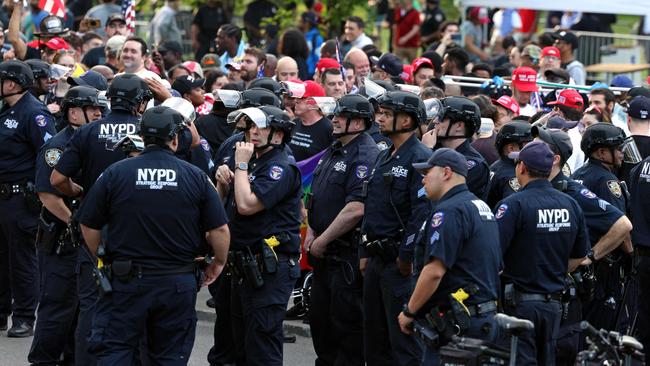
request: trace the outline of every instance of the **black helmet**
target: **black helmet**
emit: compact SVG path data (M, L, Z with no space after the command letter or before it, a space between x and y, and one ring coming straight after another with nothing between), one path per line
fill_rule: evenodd
M29 65L22 61L18 60L8 60L0 63L0 80L11 80L15 82L25 89L31 87L34 83L34 76L32 70Z
M335 115L340 115L351 118L361 118L365 120L367 129L374 120L374 108L367 98L357 94L348 94L340 98L337 103L337 106L333 113Z
M590 126L584 131L580 146L582 151L588 156L599 147L617 148L623 144L626 138L625 133L622 129L609 123L597 123Z
M153 96L147 84L135 74L123 74L115 77L109 87L106 95L109 99L111 103L111 109L119 109L128 111L132 111L136 107L143 101L146 101L152 98Z
M254 80L250 83L247 89L258 88L263 88L268 90L275 94L279 99L286 90L278 81L268 77L263 77Z
M24 62L28 64L32 71L35 79L50 78L50 74L51 66L46 62L39 59L29 59Z
M43 36L51 36L63 34L68 32L69 30L68 28L64 28L64 24L63 19L53 15L48 15L40 22L38 31L34 31L33 34L38 37Z
M61 109L64 116L66 116L67 110L72 107L82 107L92 106L101 107L104 105L100 102L99 95L99 91L94 88L86 86L76 86L69 89L66 93L61 103Z
M279 108L274 106L262 106L258 108L267 116L267 120L270 127L274 129L284 131L283 143L288 143L291 138L291 134L295 125L295 124L287 113Z
M395 112L402 112L411 116L415 121L413 129L417 128L418 125L426 122L426 109L422 100L415 94L409 92L394 90L396 91L388 91L377 100L379 106L383 108L389 109Z
M451 124L458 122L465 122L465 137L470 137L479 130L481 123L481 114L478 105L469 99L464 97L451 96L442 99L442 104L444 108L444 113L443 120L449 118Z
M183 115L171 108L164 106L157 106L147 110L143 115L140 125L140 130L139 135L143 137L155 137L164 140L171 140L185 127Z
M267 106L274 106L280 108L281 106L281 101L274 93L267 89L259 87L255 87L243 91L241 95L241 99L240 108L254 107Z
M495 147L497 148L497 152L501 155L502 149L506 144L515 142L521 144L525 142L530 142L533 138L531 132L531 127L532 127L529 123L523 122L513 121L515 122L509 122L502 126L497 135L495 141Z

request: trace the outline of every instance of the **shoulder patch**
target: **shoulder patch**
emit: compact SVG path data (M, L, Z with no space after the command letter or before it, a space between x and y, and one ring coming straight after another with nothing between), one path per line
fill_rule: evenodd
M437 212L433 214L431 221L431 225L433 228L437 228L438 227L443 223L444 219L444 213L442 212Z
M379 141L381 142L377 143L377 146L380 151L385 150L388 148L388 144L384 141Z
M62 152L60 149L52 148L45 151L44 156L45 161L49 167L54 167L58 162L62 154Z
M611 181L607 181L607 186L610 191L616 198L620 198L622 195L622 190L618 181L614 180L609 180Z
M596 198L597 196L592 192L589 189L585 188L580 191L580 194L587 198L592 199Z
M282 167L275 165L273 166L272 166L269 172L269 177L274 180L280 180L282 177L284 172Z
M473 168L477 165L477 162L474 160L468 159L467 162L467 166L468 170L472 169Z
M513 191L517 192L520 190L521 186L516 177L512 177L508 182L508 183L510 187Z
M571 169L569 165L565 163L565 164L562 169L562 171L567 177L571 176Z
M364 165L359 165L358 167L357 165L356 171L355 173L357 178L362 179L367 177L368 175L368 167Z
M41 114L39 114L34 117L36 124L40 127L45 127L47 123L46 117L43 115Z
M209 152L210 150L210 146L206 139L201 139L200 142L200 144L203 149L204 150Z
M508 206L507 204L501 204L498 208L495 217L498 219L502 218L505 214L507 212Z

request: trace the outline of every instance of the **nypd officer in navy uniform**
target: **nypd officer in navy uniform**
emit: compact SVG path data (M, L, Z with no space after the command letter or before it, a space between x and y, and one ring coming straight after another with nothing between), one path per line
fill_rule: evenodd
M650 294L650 157L647 157L633 169L630 174L631 212L632 221L634 228L632 231L632 241L639 258L637 267L638 273L639 288L638 299L638 321L637 328L640 342L643 344L645 350L650 349L650 304L648 301Z
M312 339L317 356L316 365L364 365L363 353L359 352L363 347L362 318L362 278L358 266L358 237L355 232L364 214L363 187L376 160L379 150L373 139L364 132L374 121L374 110L370 102L362 95L346 95L340 98L332 121L334 138L338 139L324 154L314 172L312 191L307 200L308 225L305 243L313 270L311 293L310 324Z
M0 295L0 324L6 329L7 317L12 314L12 326L6 334L10 337L26 337L32 335L39 288L38 266L35 244L35 237L40 206L34 187L36 156L43 143L56 134L53 118L45 106L27 91L35 81L30 66L21 61L10 60L0 63L0 97L4 103L0 113L0 202L0 265L2 288Z
M99 365L131 364L146 329L148 354L153 364L187 365L193 345L197 318L195 309L198 287L212 283L220 274L225 265L230 237L224 210L215 188L206 174L194 166L175 157L173 153L178 145L178 133L185 127L182 115L170 108L158 105L145 112L140 128L140 134L146 147L140 155L114 164L106 169L89 192L78 216L85 241L92 253L96 255L101 240L101 231L106 225L107 233L105 263L110 268L112 293L100 297L93 324L93 332L90 340ZM195 261L205 237L214 252L214 259L206 268L203 283L199 281ZM161 203L174 209L173 214L165 210Z
M415 131L426 119L426 109L420 98L409 92L389 91L378 99L376 118L382 133L391 139L393 145L379 154L368 184L362 229L366 237L360 248L360 268L364 276L363 304L364 314L364 346L365 358L368 365L419 365L422 351L416 340L400 331L397 317L410 294L414 244L417 232L429 213L430 204L426 197L420 174L412 167L411 163L426 161L433 152L416 138Z
M265 113L260 108L250 107L241 111L253 122L250 131L250 142L236 142L234 155L235 171L228 179L217 178L220 193L225 189L231 178L233 182L233 213L229 225L232 236L231 250L233 271L231 313L233 336L238 362L250 365L283 365L283 340L282 327L287 305L295 282L299 275L301 204L302 189L300 173L294 161L283 147L288 141L294 124L286 113L275 107Z
M427 162L412 165L424 174L423 182L428 198L435 202L435 209L425 224L422 238L424 247L416 259L419 274L414 291L399 316L399 320L401 331L410 334L409 324L417 317L422 318L435 307L445 311L450 308L449 295L462 288L468 291L471 286L479 288L464 302L471 314L469 329L463 329L461 335L496 342L497 328L494 319L497 309L497 301L499 290L499 272L502 261L498 227L494 215L487 204L469 191L465 182L468 171L467 162L464 156L458 152L448 148L441 148L436 150ZM435 365L439 363L439 349L426 346L422 365Z
M520 151L528 142L532 141L531 130L531 124L524 122L513 121L502 126L497 135L495 141L495 146L501 158L490 166L490 178L487 193L486 201L490 207L495 208L496 203L519 190L520 186L515 176L515 166L514 161L506 156L511 152Z
M40 222L38 245L42 283L34 337L28 359L34 365L57 364L63 355L64 361L72 364L74 360L74 348L77 302L77 283L76 279L77 251L68 230L67 224L71 218L70 200L60 194L50 183L51 172L58 161L68 140L72 137L75 130L81 126L101 118L102 107L99 98L97 89L85 86L76 86L67 91L62 102L61 111L67 126L42 146L36 161L36 176L35 187L43 206Z
M441 147L445 147L454 149L464 155L467 159L468 169L467 184L470 191L483 200L489 178L489 167L485 159L470 144L472 137L479 129L481 122L481 116L479 107L472 101L467 98L453 96L441 99L444 110L443 118L439 120L436 126L437 141L434 149Z
M583 210L589 236L591 248L587 255L588 259L581 263L580 270L593 263L597 263L622 244L624 239L632 229L632 224L623 212L599 197L583 185L565 175L562 169L572 153L573 147L569 135L564 131L557 129L546 129L542 127L534 126L531 131L533 137L545 142L555 155L551 172L549 179L554 187L573 198ZM570 277L570 286L565 291L565 297L563 301L563 314L558 339L556 364L574 364L577 355L580 329L579 322L584 319L581 300L594 301L578 295L577 287L586 285L574 283L576 277L573 273ZM601 305L598 319L608 319L607 324L611 323L612 312L604 310ZM598 303L603 303L604 299L602 290L596 290ZM575 290L575 295L571 295L571 288ZM593 325L598 326L598 322Z
M552 169L555 156L545 142L535 141L527 144L520 152L509 153L509 158L516 160L516 176L522 187L520 191L507 197L499 203L495 213L499 227L504 263L502 275L504 309L506 313L532 321L535 326L534 330L523 334L519 339L517 364L555 365L555 343L560 325L561 311L561 298L567 271L573 271L585 258L589 249L589 245L583 213L577 202L567 195L553 188L548 179Z
M89 190L104 170L110 165L126 157L120 149L114 149L114 145L128 134L133 134L137 132L140 118L148 101L152 96L147 84L134 74L124 74L115 77L107 92L111 107L111 111L106 117L77 129L66 145L65 149L53 171L50 180L54 187L68 197L78 197ZM79 312L77 334L76 362L87 365L94 365L94 356L88 352L87 340L89 336L97 295L97 288L92 273L93 264L83 252L78 254L78 284ZM79 184L71 178L79 176Z

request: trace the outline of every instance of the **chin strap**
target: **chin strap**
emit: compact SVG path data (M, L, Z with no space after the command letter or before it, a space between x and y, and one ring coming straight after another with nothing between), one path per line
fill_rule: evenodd
M4 89L4 85L5 79L0 79L0 98L4 98L9 97L16 95L18 95L23 93L27 90L23 90L16 92L15 92L8 94L2 94L2 90Z
M367 128L361 131L356 131L350 132L349 129L351 121L351 117L347 117L346 120L346 125L345 130L344 132L334 133L332 134L334 138L338 138L350 135L355 135L363 132L367 130Z
M404 129L397 130L396 128L397 122L397 114L396 112L393 116L393 127L392 131L381 131L382 135L387 136L389 136L402 133L409 132L416 130L418 126L418 122L417 124L414 119L413 122L413 127Z
M271 141L276 131L280 131L271 125L269 134L267 138L267 142L263 145L258 146L254 147L254 151L259 151L264 150L269 147L278 148L282 147L282 142L279 144L273 144Z
M450 122L444 136L437 136L437 140L442 140L461 139L465 139L469 137L465 136L449 136L450 130L452 125L458 123L462 122L460 121L456 121L454 122Z

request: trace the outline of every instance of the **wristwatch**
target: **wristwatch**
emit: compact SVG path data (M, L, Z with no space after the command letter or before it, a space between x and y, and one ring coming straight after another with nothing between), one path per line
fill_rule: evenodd
M591 248L587 254L587 258L591 260L592 263L596 262L594 250L593 252L593 248L592 250Z
M245 171L249 170L248 169L248 163L246 162L237 162L236 165L235 169L237 170L237 169Z
M412 319L415 318L416 315L410 312L408 308L408 304L404 304L402 310L402 314L403 312L405 316Z

